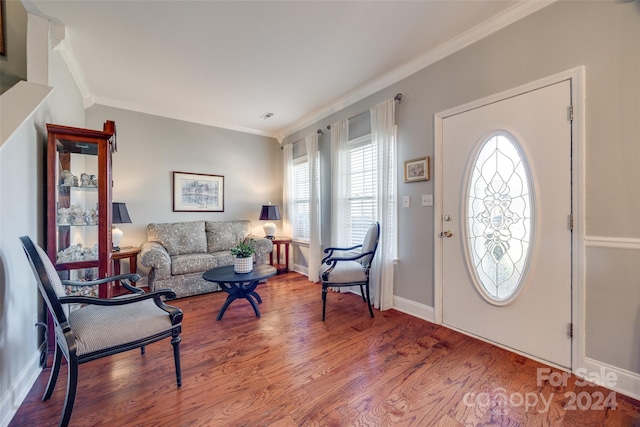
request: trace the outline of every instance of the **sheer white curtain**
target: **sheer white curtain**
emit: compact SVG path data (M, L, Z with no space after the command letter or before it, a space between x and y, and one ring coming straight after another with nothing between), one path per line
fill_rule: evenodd
M320 184L319 165L318 136L317 131L305 137L309 171L309 216L310 229L308 277L311 282L319 282L319 272L322 255L321 238L320 203Z
M385 310L393 306L394 271L394 263L397 258L397 202L396 191L397 166L395 112L395 99L390 99L376 105L370 109L372 142L376 148L377 158L377 214L381 229L379 244L370 274L370 284L374 291L374 306L381 310Z
M291 221L293 217L293 205L294 183L294 179L293 148L292 144L288 144L283 147L284 166L283 177L283 200L282 219L283 235L288 236L292 236L292 225ZM290 265L293 265L291 260L289 258Z
M348 214L346 189L348 166L346 159L346 154L348 138L348 120L343 120L332 125L331 130L331 204L331 246L336 247L346 247L347 244L344 231L346 228L346 218Z

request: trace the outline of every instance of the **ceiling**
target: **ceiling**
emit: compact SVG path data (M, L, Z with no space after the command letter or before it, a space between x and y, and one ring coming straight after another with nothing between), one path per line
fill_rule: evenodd
M284 137L413 73L446 55L536 10L550 2L477 0L383 1L162 1L147 0L127 1L86 1L22 0L27 10L62 24L67 28L63 55L85 99L85 107L99 104L280 138ZM270 119L260 117L267 112L274 113Z

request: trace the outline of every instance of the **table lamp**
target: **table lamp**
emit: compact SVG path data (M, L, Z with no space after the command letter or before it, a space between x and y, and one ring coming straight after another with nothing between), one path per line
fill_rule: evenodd
M112 237L113 251L117 252L120 251L119 245L124 235L123 231L116 227L115 224L132 223L127 210L125 203L112 202Z
M261 211L260 215L259 220L265 221L272 221L281 219L279 211L277 205L267 204L269 205L262 205ZM276 225L272 222L266 222L263 227L266 237L270 239L274 239L276 229Z

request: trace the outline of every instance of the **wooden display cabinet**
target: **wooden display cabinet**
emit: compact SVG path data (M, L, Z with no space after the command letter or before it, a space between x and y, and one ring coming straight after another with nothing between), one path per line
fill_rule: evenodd
M47 150L47 253L62 279L77 280L94 280L112 275L112 240L111 236L112 214L112 153L116 151L115 126L114 121L106 121L102 131L47 124L48 137ZM112 296L111 284L106 284L90 291L84 290L82 293L107 298ZM78 293L72 288L69 293Z

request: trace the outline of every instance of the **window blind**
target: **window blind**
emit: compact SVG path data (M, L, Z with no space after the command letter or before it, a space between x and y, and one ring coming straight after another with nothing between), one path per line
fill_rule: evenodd
M376 217L376 190L377 174L375 149L371 141L370 135L349 142L348 160L349 168L347 187L348 207L347 230L347 242L350 246L362 243L369 227Z
M294 161L294 173L293 218L292 222L293 230L293 239L308 241L310 238L310 188L309 167L308 158L305 156Z

